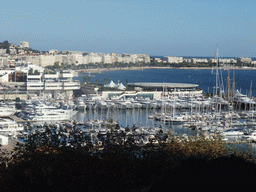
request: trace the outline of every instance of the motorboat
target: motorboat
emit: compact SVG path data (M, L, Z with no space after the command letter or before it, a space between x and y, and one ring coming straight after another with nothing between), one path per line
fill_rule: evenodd
M254 100L241 93L239 93L241 92L237 90L235 95L234 96L235 102L238 103L244 104L247 105L255 105L256 103Z
M230 136L237 136L245 134L244 133L244 132L238 129L229 129L221 133L221 135Z
M41 111L34 114L32 114L28 116L28 120L35 121L55 121L70 120L77 112L78 111L69 110L59 109L56 109L52 110L41 110Z
M11 108L7 106L3 105L1 105L0 108L0 117L13 115L16 111L16 109L15 108Z
M17 122L12 120L8 118L0 118L0 132L13 132L22 131L24 130L24 126L21 126L23 125L17 123Z

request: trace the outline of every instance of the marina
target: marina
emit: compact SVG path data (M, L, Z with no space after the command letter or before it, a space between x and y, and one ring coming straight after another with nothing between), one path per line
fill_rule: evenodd
M124 84L120 83L116 84L112 81L104 85L108 90L102 90L98 89L92 94L78 96L65 98L58 94L53 94L56 98L51 97L49 93L40 91L38 95L22 101L20 105L20 109L13 111L13 107L3 103L5 110L12 109L12 113L4 117L12 120L23 126L23 130L17 130L17 134L6 131L2 131L3 134L13 138L21 138L20 141L24 141L26 135L31 133L45 130L45 125L48 125L54 129L71 129L75 126L90 137L95 144L99 141L98 135L106 135L108 131L108 126L119 126L119 130L123 131L127 128L135 128L130 134L140 134L145 135L136 142L143 144L150 142L149 138L153 139L153 135L157 134L160 130L166 136L169 134L179 135L183 137L189 137L192 135L202 135L206 138L209 138L217 132L223 137L223 141L230 142L234 142L249 143L254 142L254 131L256 127L256 121L255 100L243 93L237 89L233 96L233 100L227 99L223 93L209 97L201 88L202 84L188 83L146 82L144 81ZM90 76L93 78L98 78L96 74ZM140 71L140 75L148 71ZM238 74L235 79L240 79ZM164 71L160 70L156 73ZM214 87L214 83L212 86L214 91Z

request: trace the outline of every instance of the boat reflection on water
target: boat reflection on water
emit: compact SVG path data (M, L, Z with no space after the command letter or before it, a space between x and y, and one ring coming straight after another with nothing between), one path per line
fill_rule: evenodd
M134 126L145 127L159 128L163 129L163 132L172 131L173 131L178 134L188 134L195 133L195 131L183 127L183 124L176 124L171 122L159 121L154 121L154 119L149 119L149 116L153 116L154 114L159 113L159 110L153 109L133 109L127 110L113 109L109 109L107 110L86 110L85 112L81 112L79 111L74 117L74 119L78 122L82 122L86 123L101 120L102 122L107 120L112 119L116 122L122 127L130 127Z

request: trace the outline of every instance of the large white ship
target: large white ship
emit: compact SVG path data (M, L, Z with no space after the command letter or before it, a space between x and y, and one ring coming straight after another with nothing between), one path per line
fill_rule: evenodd
M58 121L71 120L73 116L78 112L70 109L69 110L57 109L53 109L51 110L41 110L41 111L34 114L32 114L28 116L28 120L33 121Z
M14 121L10 119L6 118L0 118L0 132L12 132L23 131L24 129L24 127L22 125L18 124Z
M0 106L0 117L6 117L7 115L7 117L14 114L16 111L16 109L15 108L11 108L7 106Z
M255 105L256 103L254 100L241 93L239 93L241 92L237 90L235 96L234 95L235 102L239 104L239 103L247 105Z

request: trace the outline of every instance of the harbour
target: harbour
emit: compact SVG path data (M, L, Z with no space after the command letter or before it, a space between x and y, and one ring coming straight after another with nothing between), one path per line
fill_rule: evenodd
M187 79L198 77L199 79L192 79L193 84L186 80L186 78L181 79L177 76L176 82L170 83L166 82L160 83L151 78L161 75L161 78L165 81L165 71L160 69L153 71L151 69L142 71L131 71L132 75L138 73L138 78L124 76L123 78L132 78L135 82L126 81L125 87L122 83L124 80L115 81L116 75L116 71L109 72L105 74L93 74L90 81L95 81L99 78L99 82L110 76L115 80L103 86L116 86L120 85L125 90L128 85L130 91L122 90L109 91L93 90L94 94L76 96L68 99L61 98L55 99L46 94L41 94L40 97L34 97L21 102L22 108L8 117L20 125L24 126L25 133L28 134L28 124L33 127L30 131L35 132L36 127L42 127L47 124L65 128L72 128L74 124L79 124L79 128L85 130L87 129L95 132L93 141L98 142L96 135L103 130L106 132L106 122L111 119L123 129L127 127L134 127L141 128L142 133L149 130L147 129L156 130L152 134L160 130L164 133L170 133L187 137L191 135L200 134L209 139L217 130L222 136L224 141L229 142L252 143L254 139L251 135L254 131L256 124L254 116L256 116L255 107L255 101L250 98L246 95L237 90L235 96L238 102L231 104L221 96L207 97L204 90L206 86L200 83L196 84L198 80L207 83L213 77L214 79L211 85L214 92L214 84L215 76L210 70L196 71L193 72L184 70L178 72L190 74ZM176 78L177 70L170 69L167 75ZM23 134L12 134L5 132L9 137L18 138ZM73 79L82 81L82 77L87 74L79 74L78 78ZM236 78L238 82L240 77L237 73ZM123 71L118 71L122 75ZM245 91L249 94L249 89ZM117 85L113 82L119 82ZM241 105L245 101L250 103L245 103ZM208 73L212 74L209 77ZM253 93L253 86L251 92ZM150 142L145 140L143 142Z

